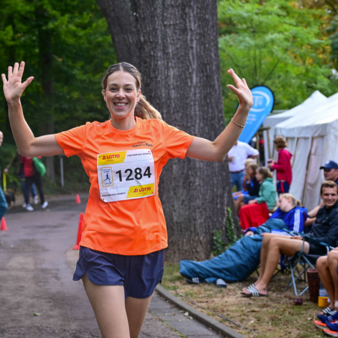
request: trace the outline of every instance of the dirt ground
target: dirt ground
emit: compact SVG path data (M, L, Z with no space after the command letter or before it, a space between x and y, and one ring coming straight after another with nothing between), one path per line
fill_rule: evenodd
M309 293L307 292L302 296L303 304L300 306L293 305L295 297L292 289L284 291L290 277L284 276L280 274L274 277L269 285L269 292L268 297L254 298L249 298L241 297L240 293L243 288L251 284L255 281L257 276L255 273L245 281L241 282L228 284L227 288L218 288L214 285L204 283L196 285L188 284L185 280L179 273L179 265L166 264L163 286L173 293L177 295L176 291L187 298L180 297L189 304L235 330L246 337L251 338L261 337L264 338L301 338L326 337L324 333L313 325L313 321L321 310L316 304L309 301ZM235 322L243 327L236 325L224 319L220 318L217 314ZM190 300L210 311L206 311L189 302Z

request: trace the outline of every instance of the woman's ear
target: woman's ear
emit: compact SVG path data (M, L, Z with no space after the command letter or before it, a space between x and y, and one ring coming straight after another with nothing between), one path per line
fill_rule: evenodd
M102 94L105 101L106 101L106 91L104 90L102 90Z
M141 90L139 90L137 94L137 102L139 102L141 97Z

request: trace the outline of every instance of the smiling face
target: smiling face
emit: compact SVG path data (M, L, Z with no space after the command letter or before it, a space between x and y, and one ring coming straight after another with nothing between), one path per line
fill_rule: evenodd
M254 171L250 166L246 165L245 168L247 175L252 176L254 172Z
M327 187L323 187L321 195L321 197L326 207L329 208L333 206L337 202L338 198L337 189L335 188Z
M106 89L102 91L107 107L110 112L112 119L116 119L118 120L128 118L126 117L134 118L134 113L135 107L140 98L141 93L138 89L136 85L136 80L130 73L122 71L116 71L109 76L107 80L107 84Z

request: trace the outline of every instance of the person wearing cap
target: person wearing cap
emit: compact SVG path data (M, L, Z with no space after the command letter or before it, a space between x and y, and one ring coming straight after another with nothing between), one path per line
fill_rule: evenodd
M328 180L333 181L338 185L338 164L334 161L330 160L320 167L320 169L323 169L324 178L327 182ZM309 217L306 222L306 227L307 227L311 226L314 221L316 220L316 216L319 210L323 205L324 207L324 203L322 200L321 203L308 213L308 217Z
M324 176L325 180L331 180L338 184L338 165L335 161L329 160L323 165L319 168L324 170Z

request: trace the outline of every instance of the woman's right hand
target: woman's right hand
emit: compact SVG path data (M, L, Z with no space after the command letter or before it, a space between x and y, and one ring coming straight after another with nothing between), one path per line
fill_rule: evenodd
M4 94L7 102L9 103L13 102L17 102L28 85L33 81L34 77L29 77L26 81L22 83L22 78L24 71L25 66L25 62L22 61L19 67L19 63L15 63L13 69L10 65L8 68L8 79L6 79L6 75L2 73L3 88Z

